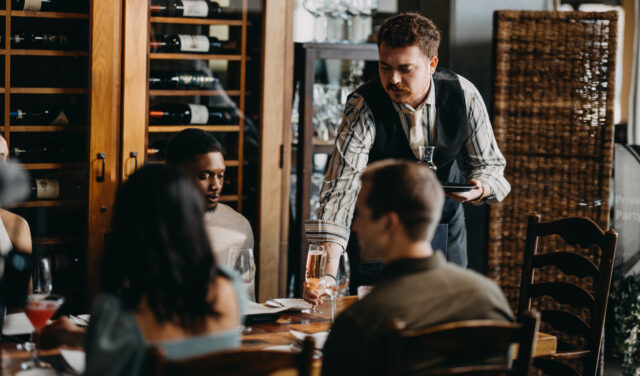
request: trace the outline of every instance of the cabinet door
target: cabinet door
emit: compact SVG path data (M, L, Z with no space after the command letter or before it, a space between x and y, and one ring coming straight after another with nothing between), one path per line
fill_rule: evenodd
M114 2L105 0L43 3L6 0L0 4L0 27L4 29L0 52L5 56L0 62L3 132L10 150L10 158L18 162L30 175L31 193L26 201L13 204L9 209L27 220L31 229L33 252L37 257L48 257L51 262L54 292L65 295L67 311L85 311L87 306L87 266L94 257L94 239L104 232L105 225L94 212L91 197L100 196L99 206L109 207L112 197L109 190L103 188L116 183L107 178L101 187L94 184L96 172L102 172L94 163L96 146L108 156L112 156L113 146L108 144L108 137L102 137L96 128L103 127L106 116L96 117L91 109L103 110L114 103L95 93L112 84L105 76L96 81L91 66L101 63L102 55L91 47L119 37L117 32L112 34L96 32L109 12L117 19ZM113 171L116 161L112 160L107 169ZM106 145L91 145L98 140ZM101 17L92 17L99 12Z
M164 163L166 145L175 134L187 128L198 128L211 133L221 142L227 170L221 200L245 216L251 223L255 237L254 252L257 257L259 285L268 286L268 294L277 295L282 237L280 216L283 204L281 188L284 182L279 154L284 130L288 125L283 124L285 89L289 87L286 77L287 59L284 33L277 34L272 56L264 50L268 30L288 30L282 26L292 22L286 10L292 6L289 0L276 4L255 0L192 1L188 3L153 0L144 1L124 0L123 113L121 164L121 177L125 179L144 163ZM278 199L270 198L271 206L262 207L261 190L266 183L270 192L277 192ZM265 16L275 6L285 9L267 23ZM265 68L270 66L278 81L266 83ZM263 99L266 91L272 99L279 98L274 104ZM262 242L259 234L268 234L266 244ZM277 218L262 219L275 214ZM264 123L265 119L276 122Z

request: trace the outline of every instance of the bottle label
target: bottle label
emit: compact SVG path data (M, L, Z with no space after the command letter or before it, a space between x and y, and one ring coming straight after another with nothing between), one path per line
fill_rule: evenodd
M209 37L202 35L184 35L180 34L182 35L178 35L180 42L180 51L185 52L209 52Z
M208 6L206 1L201 1L183 0L183 17L208 17Z
M189 104L189 106L191 113L191 119L190 124L207 124L209 116L209 112L207 107L203 105Z
M23 111L20 109L18 109L16 110L17 114L15 118L16 119L20 120L23 119Z
M36 195L37 199L55 199L59 197L59 185L58 180L54 179L36 179L36 190L37 194Z
M41 9L42 4L42 0L25 0L23 10L28 11L40 11Z

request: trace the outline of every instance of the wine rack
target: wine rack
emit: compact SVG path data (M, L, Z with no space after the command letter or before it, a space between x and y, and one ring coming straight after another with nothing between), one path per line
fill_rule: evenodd
M148 100L146 104L149 109L158 104L166 103L195 104L211 106L228 106L236 109L237 121L226 124L213 125L209 124L172 124L164 125L152 124L147 116L146 138L147 150L145 160L151 163L161 163L164 156L164 149L169 139L177 133L187 128L197 128L213 133L223 146L223 153L227 169L221 201L241 212L243 207L243 178L246 162L244 154L245 134L244 136L247 92L245 85L248 59L247 50L248 0L229 0L228 3L220 0L224 12L232 13L222 18L201 18L156 16L150 12L149 21L148 60L147 86ZM207 53L155 51L152 47L152 42L165 35L182 34L204 36L239 42L238 53ZM220 81L211 88L173 89L150 88L148 79L150 71L168 72L173 71L205 71L220 77ZM157 0L149 0L149 10Z
M3 101L2 130L9 147L11 158L16 159L16 148L27 150L27 154L18 156L22 168L28 171L32 180L38 178L55 178L60 184L59 197L40 199L31 198L24 202L14 204L8 209L24 217L31 227L33 251L36 256L48 256L52 261L54 291L66 297L65 311L82 311L86 309L86 259L87 255L89 162L88 153L90 74L91 69L89 39L82 40L90 35L90 0L74 2L78 13L13 10L11 0L0 0L0 27L4 29L0 46L1 97ZM11 38L21 32L54 35L62 50L34 42L29 46L19 46L18 38ZM36 111L43 108L51 108L56 118L20 117L27 111Z

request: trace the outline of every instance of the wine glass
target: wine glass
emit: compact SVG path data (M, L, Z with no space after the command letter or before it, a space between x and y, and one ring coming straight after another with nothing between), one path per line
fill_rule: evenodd
M50 295L52 291L52 279L50 263L49 259L46 257L41 257L35 264L32 273L32 290L30 295L37 297L44 298ZM17 348L21 350L32 351L35 345L32 339L30 341L18 344Z
M321 288L321 279L325 272L325 266L327 254L323 246L312 244L310 244L307 256L305 277L305 281L308 287L317 291ZM305 310L305 313L322 313L317 310L314 304L310 310Z
M433 157L435 148L434 146L419 146L418 149L419 159L418 163L423 164L430 168L435 172L437 169L437 167L433 161Z
M343 251L337 259L337 267L336 274L325 274L322 279L322 286L331 299L331 318L333 323L335 319L336 301L337 297L348 288L350 280L350 267L347 253Z
M64 297L51 294L52 288L52 278L50 264L48 258L44 257L39 259L34 268L32 276L32 283L33 287L32 292L28 295L26 304L24 310L26 315L34 327L36 332L41 330L64 302ZM38 359L36 344L32 342L33 354L33 358L20 364L23 370L38 368L51 368L51 365Z
M229 263L233 268L239 274L241 279L244 284L249 297L253 301L255 301L254 283L255 273L255 265L252 248L232 248L229 255L230 259ZM243 334L248 334L252 332L252 328L244 325L240 325Z
M230 257L229 263L239 274L247 292L251 300L254 300L255 293L253 290L256 266L254 261L253 250L252 248L231 248L229 257Z

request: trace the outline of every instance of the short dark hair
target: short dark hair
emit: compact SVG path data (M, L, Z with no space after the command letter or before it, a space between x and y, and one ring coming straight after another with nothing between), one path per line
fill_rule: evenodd
M119 187L115 200L111 231L102 257L101 270L102 290L118 297L126 309L135 310L144 298L158 322L170 322L185 328L196 328L209 315L216 317L218 313L213 309L213 301L207 297L211 290L217 274L216 264L204 225L204 205L201 194L192 179L175 167L168 165L145 165Z
M414 241L432 238L440 219L444 201L444 192L434 172L426 166L412 162L397 160L384 160L370 164L361 177L363 183L368 183L368 196L363 200L371 211L374 220L390 212L396 212L409 238Z
M192 161L199 155L214 152L218 152L222 153L222 147L219 141L213 135L198 128L187 128L178 133L172 138L167 146L166 155L166 162L174 165L181 164Z
M437 56L438 49L441 37L440 32L434 23L429 19L417 13L403 13L387 19L381 26L377 34L377 43L379 47L383 41L393 48L417 45L425 54L429 58Z

